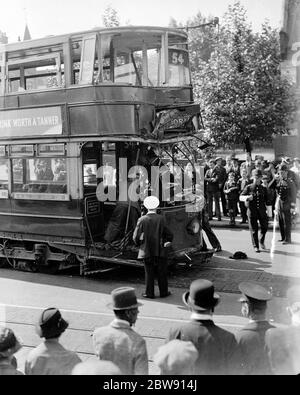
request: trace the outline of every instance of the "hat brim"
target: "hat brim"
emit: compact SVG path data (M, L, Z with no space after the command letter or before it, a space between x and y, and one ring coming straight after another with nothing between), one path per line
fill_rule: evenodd
M156 203L158 204L144 204L145 208L148 210L154 210L158 208L159 208L160 204L161 203Z
M188 307L192 307L194 310L199 311L206 311L211 308L213 308L217 306L220 300L220 296L216 293L214 293L214 295L210 305L205 307L197 305L194 303L189 299L190 294L189 290L188 292L184 293L182 297L183 303Z
M120 308L116 307L111 303L107 304L107 307L111 310L119 311L128 310L140 307L141 306L143 306L143 304L138 302L139 303L126 307L124 307Z

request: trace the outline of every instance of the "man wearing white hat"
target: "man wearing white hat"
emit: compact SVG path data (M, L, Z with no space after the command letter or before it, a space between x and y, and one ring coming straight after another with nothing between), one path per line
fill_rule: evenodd
M133 237L134 243L140 247L138 259L144 260L146 290L143 297L151 299L155 298L154 286L155 272L157 269L158 284L160 293L160 297L166 297L171 294L168 290L167 267L166 251L165 247L173 240L173 235L169 229L167 228L165 218L161 215L157 214L157 210L160 204L159 199L154 196L145 198L144 205L148 212L145 216L141 217L138 222Z

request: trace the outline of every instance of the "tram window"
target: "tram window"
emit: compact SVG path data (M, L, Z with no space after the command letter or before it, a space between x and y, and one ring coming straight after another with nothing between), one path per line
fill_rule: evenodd
M84 186L97 186L97 165L95 164L85 164L84 167Z
M189 58L189 56L187 51L176 48L169 48L169 86L178 86L189 85L190 83Z
M8 191L8 160L4 159L0 159L0 198L3 196L2 191Z
M25 78L26 90L37 90L64 87L65 83L64 74L61 75L61 78L58 77L57 72L57 65L50 65L46 67L29 68L25 70ZM64 67L62 66L62 72Z
M161 50L162 49L158 48L156 49L152 49L147 51L148 63L148 81L151 86L159 86L161 81L163 80L163 72L162 61Z
M97 37L95 33L94 35L88 36L83 38L82 47L81 62L80 67L79 84L92 84L94 80L94 71L96 51L96 41Z
M115 143L103 143L102 145L103 157L104 175L103 180L104 185L108 186L112 186L116 187L116 148Z
M116 58L115 77L115 83L127 83L133 85L142 85L143 67L143 55L141 51L135 51L137 52L122 54L118 54Z
M39 159L13 159L12 163L13 171L13 193L27 193L50 194L67 194L67 179L66 158L41 158Z
M37 90L55 88L64 86L64 66L61 62L61 52L58 51L52 54L47 54L40 56L30 56L20 59L9 59L7 64L8 70L7 91L13 93L28 90Z

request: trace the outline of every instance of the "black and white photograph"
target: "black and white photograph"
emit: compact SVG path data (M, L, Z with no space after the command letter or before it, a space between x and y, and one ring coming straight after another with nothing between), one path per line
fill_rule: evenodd
M106 392L199 391L203 376L267 376L300 375L300 0L99 0L14 0L10 2L2 0L0 18L0 376L101 376L95 389Z

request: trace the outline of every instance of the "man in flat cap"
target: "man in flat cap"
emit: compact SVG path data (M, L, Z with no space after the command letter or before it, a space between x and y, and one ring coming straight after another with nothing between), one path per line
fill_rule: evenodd
M275 211L278 216L281 236L280 242L284 244L291 244L292 220L292 212L296 207L296 200L297 192L295 184L288 176L288 168L285 164L280 165L278 170L279 178L276 187L277 196L275 206Z
M228 375L237 373L236 355L237 351L237 344L233 334L215 325L213 318L214 309L218 305L220 297L215 293L213 284L209 281L202 279L198 279L191 283L189 292L183 293L183 302L188 307L191 312L190 322L171 329L167 340L170 341L176 339L187 342L192 342L198 351L198 357L195 363L195 375Z
M39 336L44 339L44 342L30 352L26 359L25 368L25 375L71 375L72 370L81 360L75 352L70 351L63 347L59 340L61 336L69 326L68 322L64 320L59 310L55 308L49 308L43 311L36 326L36 331Z
M167 246L173 241L173 235L167 226L165 218L157 213L160 202L158 198L154 196L150 196L145 199L144 206L147 210L147 214L143 216L139 219L133 236L133 240L140 248L138 258L144 261L146 290L143 296L144 298L155 299L155 275L157 272L158 285L161 299L167 297L171 294L168 290L167 263Z
M287 327L272 329L266 332L266 341L272 372L276 375L300 375L300 286L293 286L287 291L288 306L287 310L291 319L291 325Z
M262 185L262 179L263 175L260 170L253 170L252 176L253 180L252 184L248 185L241 194L241 196L245 196L245 204L247 208L248 206L247 212L249 223L249 229L250 229L253 246L256 252L259 253L260 252L260 248L264 250L266 249L265 244L265 239L268 228L267 205L268 196L267 195L267 190ZM258 223L260 223L261 231L261 235L259 240L258 233L259 227Z
M124 375L148 375L148 355L145 340L137 333L132 328L136 323L139 312L139 307L143 305L138 302L133 288L125 287L113 290L111 294L112 302L107 306L114 311L115 318L110 325L96 329L93 335L93 341L95 353L99 360L112 362L117 366Z
M265 335L268 330L275 327L268 322L266 317L267 307L267 302L272 299L271 293L258 284L250 282L244 282L239 285L239 289L243 295L240 301L242 305L242 315L249 319L249 323L241 330L236 335L236 339L238 344L239 352L243 374L248 375L271 375L271 369L266 348Z
M154 356L154 362L160 369L160 375L195 375L195 363L198 358L198 352L196 348L192 342L188 341L183 341L175 339L164 345L159 348L157 352Z

